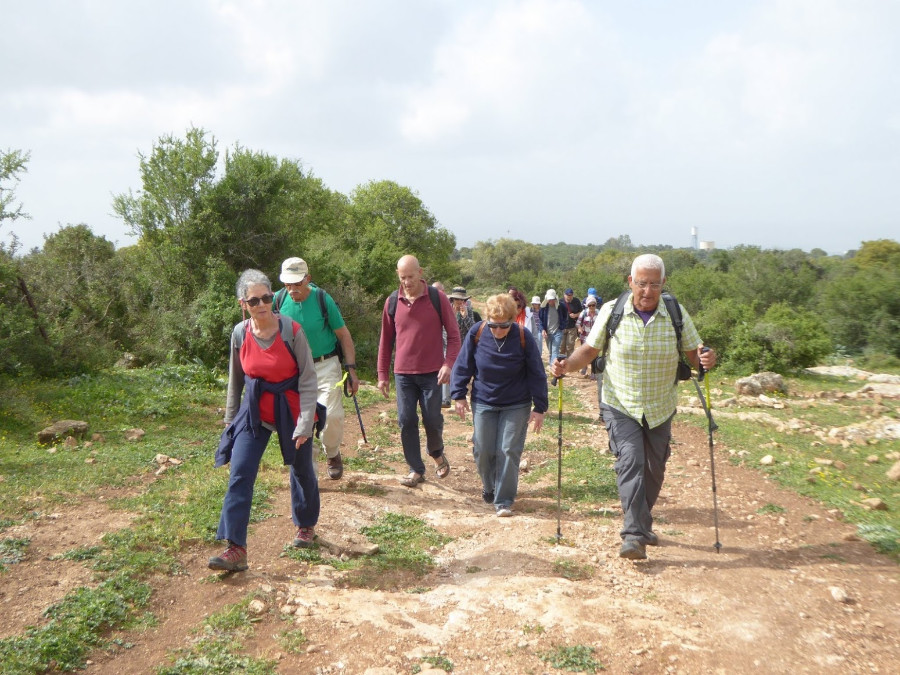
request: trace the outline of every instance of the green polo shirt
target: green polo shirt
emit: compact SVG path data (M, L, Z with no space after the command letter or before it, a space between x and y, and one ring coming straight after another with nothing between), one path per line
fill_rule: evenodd
M318 288L310 282L310 293L305 302L297 303L287 293L280 309L281 313L292 318L302 326L311 350L314 359L336 350L337 338L334 331L345 326L340 310L329 294L325 291L325 302L328 315L330 330L326 330L325 323L317 296Z
M657 427L674 414L677 406L678 392L676 378L676 371L679 358L674 327L662 300L646 325L634 309L632 296L628 297L622 319L613 337L607 354L606 367L603 376L602 399L604 403L640 422L645 417L650 428ZM587 344L602 352L606 337L606 325L615 304L613 300L604 304L587 338ZM690 316L681 305L683 323L682 336L682 350L689 351L696 349L702 342Z

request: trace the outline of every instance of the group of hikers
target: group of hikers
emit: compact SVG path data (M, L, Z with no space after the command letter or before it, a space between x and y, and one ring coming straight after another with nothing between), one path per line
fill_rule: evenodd
M670 451L671 424L676 408L679 364L708 370L715 365L715 351L704 348L689 313L669 298L660 303L666 276L662 258L648 253L634 259L625 294L604 304L592 287L582 303L568 287L561 301L553 288L527 302L516 287L486 299L484 320L462 286L447 295L439 284L429 285L417 257L405 254L397 263L398 288L384 302L376 368L378 389L388 399L393 375L401 442L408 472L399 482L410 489L425 481L427 470L421 450L419 415L425 431L425 448L439 480L448 477L452 469L444 452L442 408L452 407L462 420L471 412L473 457L482 485L482 498L501 517L512 517L521 458L529 425L540 433L548 406L548 383L576 371L598 377L602 421L607 429L624 517L620 557L636 560L646 558L646 546L658 544L651 513L661 488ZM354 395L359 388L353 339L332 296L314 284L306 261L296 257L284 260L279 278L284 288L274 294L269 278L259 270L246 269L237 280L236 293L244 318L231 332L225 424L214 465L231 465L216 538L227 542L226 551L209 559L209 568L233 572L247 570L247 534L254 486L262 456L273 431L277 433L284 463L289 466L294 547L311 547L321 509L313 451L313 436L317 435L327 456L327 476L336 481L344 475L341 449L344 416L341 383ZM542 359L544 344L549 349L546 369Z

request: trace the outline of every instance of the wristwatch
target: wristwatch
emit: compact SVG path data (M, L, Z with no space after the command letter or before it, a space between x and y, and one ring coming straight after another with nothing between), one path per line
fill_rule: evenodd
M343 364L345 369L347 370L356 369L356 364L354 363L346 363L344 364Z

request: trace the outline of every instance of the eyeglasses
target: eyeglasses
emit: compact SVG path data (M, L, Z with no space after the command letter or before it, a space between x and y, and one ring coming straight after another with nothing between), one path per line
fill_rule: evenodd
M487 322L487 326L492 329L505 329L510 327L513 322L509 321L504 322L499 322L501 323L493 322Z
M634 281L634 286L635 285L642 290L649 288L653 291L659 291L662 287L663 283L652 283L645 281Z
M284 285L287 288L296 287L300 287L306 283L307 283L307 279L305 277L304 279L298 282L285 282Z
M243 301L249 306L252 307L256 307L262 302L266 304L270 304L273 302L274 296L272 293L262 295L261 297L253 297L247 298Z

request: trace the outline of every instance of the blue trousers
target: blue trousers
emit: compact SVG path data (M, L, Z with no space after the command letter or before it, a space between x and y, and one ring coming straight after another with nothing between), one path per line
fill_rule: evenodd
M623 527L620 534L624 540L645 540L652 529L653 521L651 512L658 498L663 483L666 465L671 452L670 448L672 416L656 428L649 428L645 419L640 422L605 404L600 409L608 433L610 449L616 459L614 467L617 477L617 485L624 516Z
M421 452L421 446L417 408L421 409L423 426L425 430L427 454L433 458L441 457L444 447L442 436L444 419L441 410L441 387L437 381L437 372L422 374L395 374L395 385L398 413L398 422L401 432L401 441L405 459L411 471L424 475L426 471Z
M225 495L216 539L229 541L234 544L246 547L253 492L261 461L272 432L261 426L256 437L247 429L239 431L235 438L230 465L230 481ZM311 527L317 523L320 511L320 495L313 457L313 445L311 437L296 453L290 472L290 486L293 523L298 527Z
M494 507L511 507L516 497L517 493L520 460L524 447L531 410L531 403L511 406L490 406L480 402L472 401L474 434L473 457L483 484L484 492L494 492Z
M548 339L547 337L549 356L549 360L548 362L551 366L553 363L560 354L560 350L563 338L563 331L560 330L555 333L548 333Z

